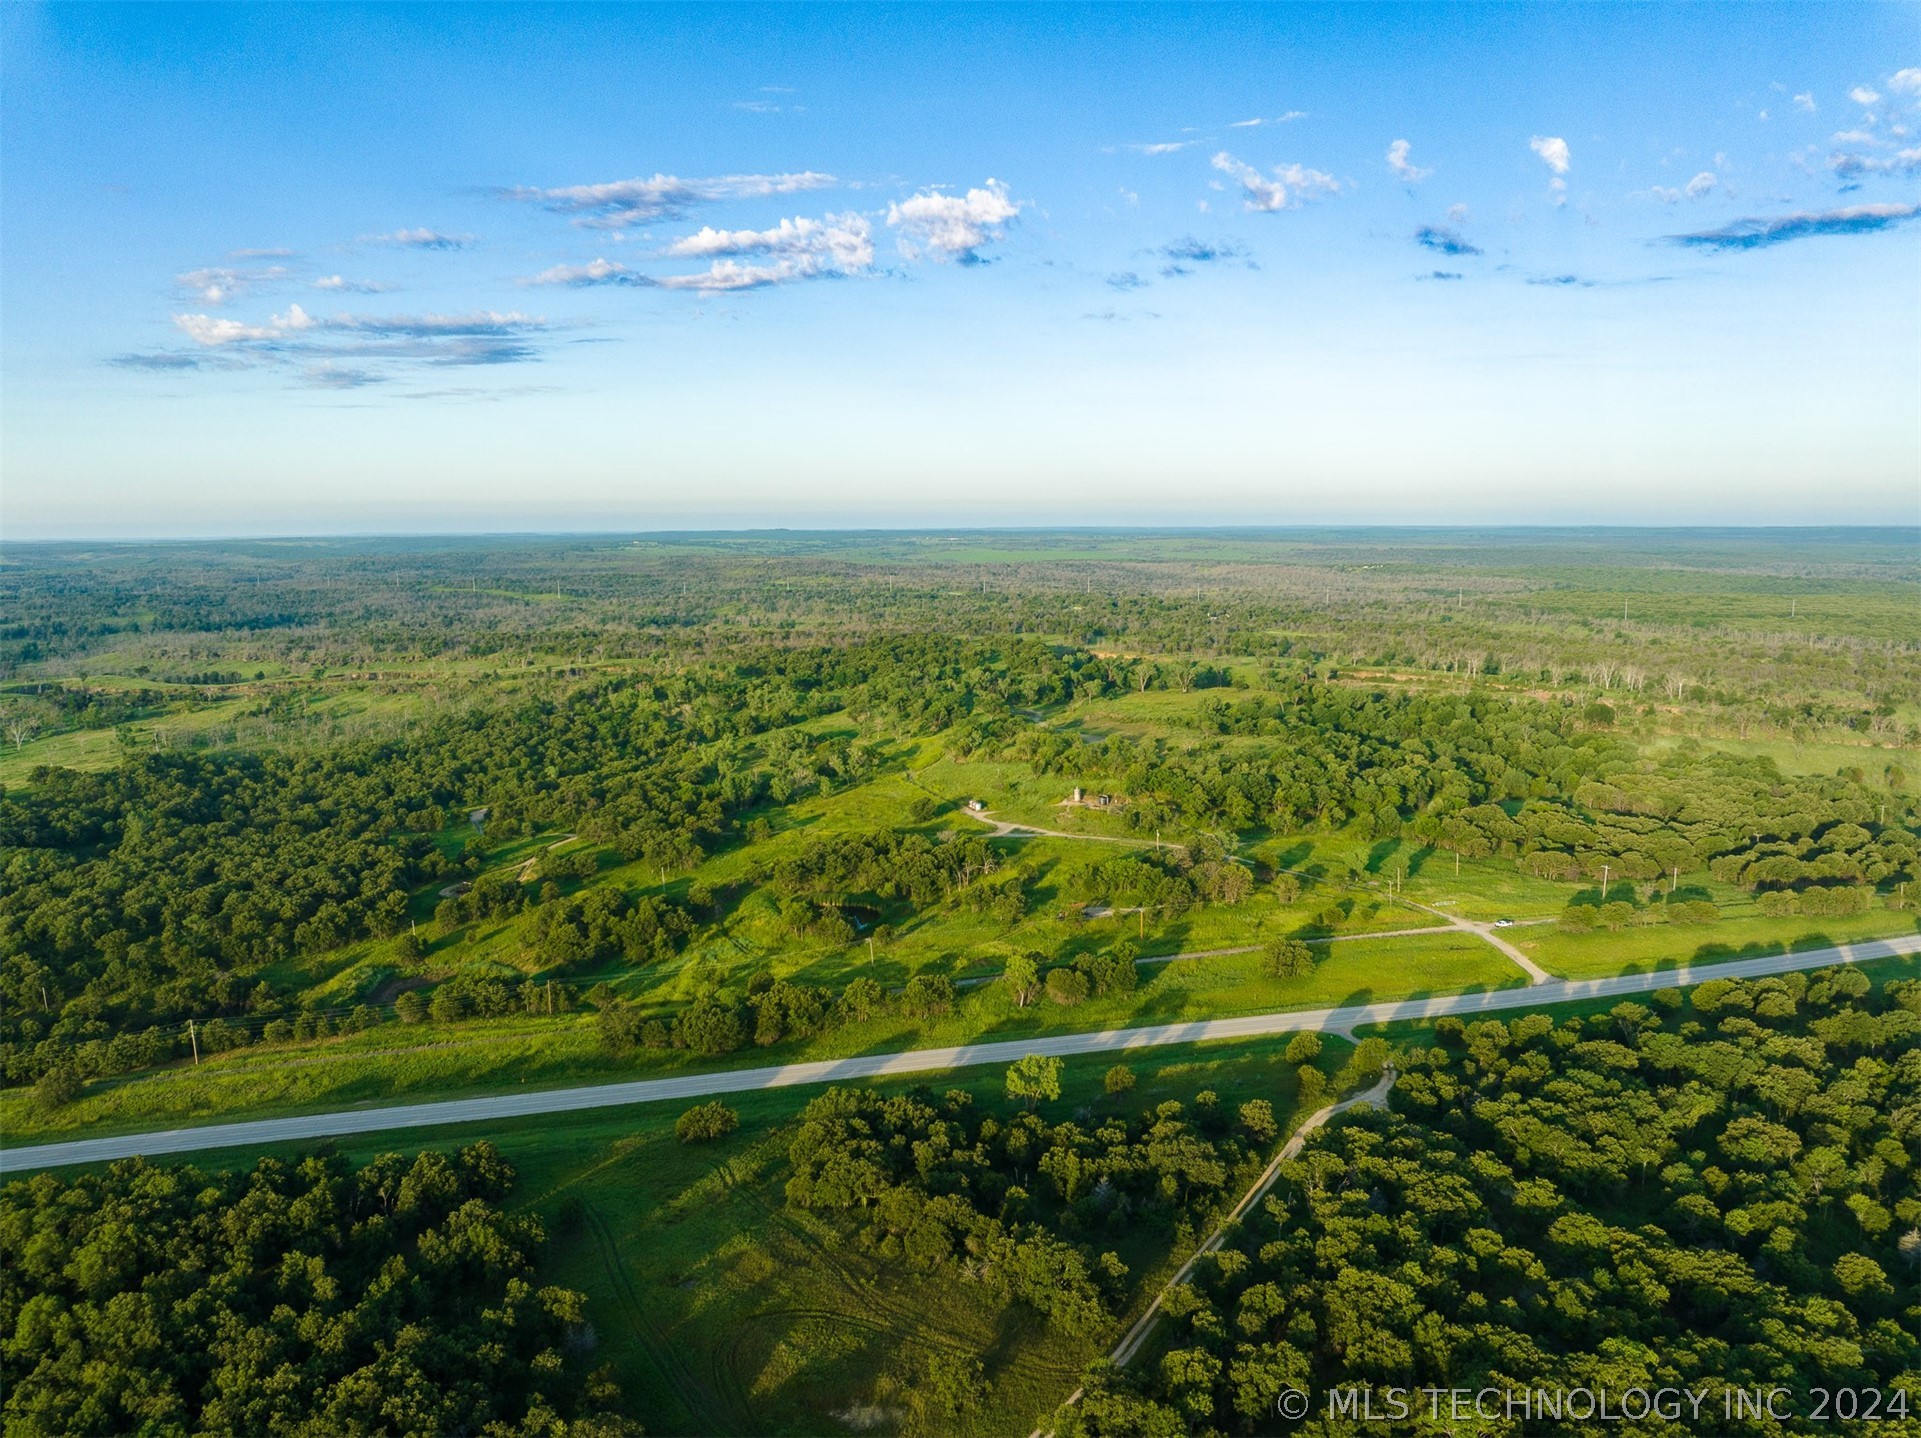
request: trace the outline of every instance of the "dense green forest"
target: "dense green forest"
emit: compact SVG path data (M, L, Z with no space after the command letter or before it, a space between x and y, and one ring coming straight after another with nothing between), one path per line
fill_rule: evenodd
M1295 1431L1275 1406L1284 1389L1422 1390L1713 1389L1708 1421L1631 1423L1534 1416L1489 1430L1513 1433L1784 1432L1770 1419L1727 1421L1721 1390L1787 1385L1805 1418L1815 1389L1897 1393L1885 1426L1839 1424L1840 1431L1905 1431L1921 1412L1921 1310L1914 1286L1921 1245L1921 981L1895 981L1877 993L1860 972L1831 971L1750 982L1722 980L1558 1022L1548 1015L1437 1025L1431 1045L1404 1047L1390 1111L1349 1117L1285 1166L1263 1206L1178 1294L1153 1361L1097 1373L1061 1434L1114 1435ZM1322 1400L1304 1432L1442 1432L1416 1396L1410 1421L1396 1425L1333 1415Z
M483 1142L452 1154L386 1155L358 1168L334 1155L215 1172L130 1161L67 1180L47 1173L0 1189L0 1372L7 1432L41 1434L475 1434L496 1438L607 1438L640 1430L619 1415L619 1390L595 1361L583 1294L540 1282L541 1226L503 1208L515 1171Z

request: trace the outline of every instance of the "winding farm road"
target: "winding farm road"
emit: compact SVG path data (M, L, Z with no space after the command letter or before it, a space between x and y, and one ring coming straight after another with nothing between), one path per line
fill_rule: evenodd
M1151 1332L1173 1288L1186 1282L1200 1258L1223 1247L1229 1227L1239 1222L1276 1181L1281 1165L1297 1157L1308 1137L1335 1116L1361 1104L1381 1105L1398 1076L1390 1064L1377 1083L1368 1089L1320 1109L1303 1122L1215 1232L1163 1286L1142 1316L1129 1328L1110 1353L1108 1361L1118 1369L1133 1360ZM1061 1406L1072 1407L1084 1397L1084 1388L1078 1386ZM1036 1427L1028 1438L1051 1438L1054 1429Z
M1368 1089L1317 1110L1302 1123L1216 1231L1175 1273L1139 1320L1126 1333L1109 1355L1115 1367L1123 1367L1135 1357L1151 1332L1166 1297L1174 1287L1185 1282L1201 1258L1222 1248L1230 1226L1239 1223L1275 1182L1281 1166L1297 1157L1309 1137L1334 1117L1361 1104L1382 1105L1396 1078L1396 1072L1390 1064L1376 1083ZM1082 1393L1078 1389L1068 1402L1076 1402Z
M1513 962L1527 974L1530 985L1538 986L1555 982L1552 976L1542 969L1522 951L1498 935L1493 923L1472 921L1429 905L1403 899L1402 902L1443 919L1450 926L1478 937L1492 946Z
M390 1130L493 1121L791 1086L888 1077L1010 1062L1028 1055L1072 1056L1312 1030L1351 1033L1356 1027L1453 1015L1465 1018L1588 1000L1629 997L1662 988L1693 985L1715 977L1752 978L1921 952L1921 934L1816 950L1578 981L1552 979L1522 987L1432 997L922 1049L647 1080L296 1116L0 1149L0 1174L75 1164L281 1142L344 1137Z
M1403 899L1408 905L1443 920L1447 926L1479 938L1493 947L1525 973L1529 984L1537 986L1554 982L1553 978L1522 951L1496 933L1494 924L1474 921L1416 901ZM962 810L976 821L990 826L998 838L1022 839L1038 837L1091 840L1147 847L1148 841L1130 838L1070 833L1017 823L993 817L991 810ZM1190 955L1176 955L1171 957L1200 957L1252 951L1250 947L1241 949L1225 949ZM1396 931L1408 934L1430 932L1423 929ZM1340 937L1386 937L1390 934L1344 936ZM1110 910L1107 912L1139 912L1135 910ZM1152 846L1158 850L1162 846L1157 839Z

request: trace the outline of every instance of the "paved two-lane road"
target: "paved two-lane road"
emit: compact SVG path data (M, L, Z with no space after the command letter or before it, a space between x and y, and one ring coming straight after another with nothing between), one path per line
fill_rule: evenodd
M1750 978L1921 952L1921 934L1805 952L1581 981L1555 980L1495 991L991 1042L637 1081L232 1123L0 1150L0 1174L81 1163L291 1141L326 1139L417 1127L484 1122L782 1087L894 1076L1010 1062L1031 1054L1066 1057L1203 1041L1264 1036L1306 1030L1347 1032L1364 1025L1456 1015L1464 1018L1594 999L1625 997L1719 977Z

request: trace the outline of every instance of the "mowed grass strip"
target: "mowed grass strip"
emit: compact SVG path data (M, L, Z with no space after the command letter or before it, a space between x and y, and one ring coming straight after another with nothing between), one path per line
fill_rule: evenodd
M1917 933L1917 915L1911 910L1878 909L1855 915L1823 918L1796 916L1785 918L1739 917L1708 924L1663 924L1575 934L1548 927L1510 931L1507 937L1543 967L1559 977L1582 979L1832 947L1854 941Z

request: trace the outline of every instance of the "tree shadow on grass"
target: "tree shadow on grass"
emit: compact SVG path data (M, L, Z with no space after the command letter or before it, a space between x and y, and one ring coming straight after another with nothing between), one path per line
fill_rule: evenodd
M1302 868L1313 855L1313 844L1307 841L1297 841L1278 853L1274 861L1276 868L1283 870L1296 870Z
M1363 867L1366 873L1379 875L1388 861L1402 848L1403 841L1397 838L1380 840L1371 847Z

